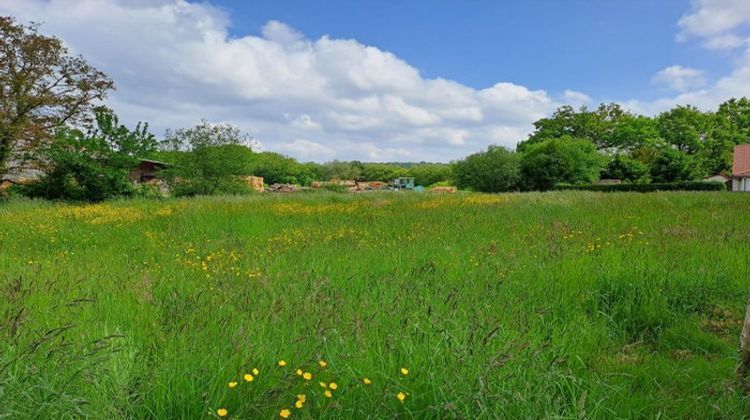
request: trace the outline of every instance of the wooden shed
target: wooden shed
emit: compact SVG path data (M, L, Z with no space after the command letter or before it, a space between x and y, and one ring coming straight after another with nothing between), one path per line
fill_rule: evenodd
M145 159L141 159L140 163L130 171L130 180L135 183L145 183L160 178L159 173L158 172L171 166L167 163L154 160Z

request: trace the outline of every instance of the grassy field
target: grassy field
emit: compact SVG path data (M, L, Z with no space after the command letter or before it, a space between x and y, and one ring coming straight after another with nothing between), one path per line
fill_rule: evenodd
M228 418L275 418L287 408L293 418L353 418L376 417L431 418L739 418L750 415L750 400L736 388L733 372L744 306L750 291L750 196L726 193L609 194L564 192L498 195L310 194L117 202L89 207L13 201L0 205L0 418L208 418L224 408Z

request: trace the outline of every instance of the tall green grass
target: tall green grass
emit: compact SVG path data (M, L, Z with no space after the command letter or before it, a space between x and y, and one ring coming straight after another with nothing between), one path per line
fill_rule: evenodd
M750 404L732 380L745 301L750 293L750 196L726 193L597 194L588 191L534 194L430 196L410 193L270 195L155 201L126 201L84 207L15 200L0 207L0 418L202 418L226 408L231 418L274 418L287 407L294 418L739 418L750 415ZM320 381L340 386L326 399ZM260 371L252 383L241 378L255 367ZM293 408L298 394L307 396L303 409ZM314 375L308 382L294 372L299 368Z

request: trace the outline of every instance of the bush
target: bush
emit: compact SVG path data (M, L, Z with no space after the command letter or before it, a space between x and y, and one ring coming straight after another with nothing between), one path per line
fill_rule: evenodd
M716 181L709 182L699 181L684 181L686 182L662 183L640 184L600 184L578 185L556 185L555 190L581 190L605 192L644 192L667 191L726 191L726 184Z
M668 183L682 181L688 181L697 178L700 174L699 167L694 158L678 150L670 148L666 148L661 150L652 163L650 168L652 181L659 183Z
M567 135L559 138L551 139L538 143L528 145L522 155L521 160L521 173L525 189L534 190L548 190L553 188L556 184L563 183L580 184L593 182L597 179L601 170L604 158L598 153L594 144L588 140L574 138Z
M489 193L507 191L516 189L519 178L520 168L518 155L502 147L490 145L486 151L473 154L454 164L453 172L458 188Z

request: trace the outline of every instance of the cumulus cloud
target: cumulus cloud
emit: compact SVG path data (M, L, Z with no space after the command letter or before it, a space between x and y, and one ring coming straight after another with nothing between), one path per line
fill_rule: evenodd
M750 23L750 2L743 0L693 0L693 10L688 14L682 17L678 23L681 30L678 35L681 40L692 36L707 38L716 36L720 36Z
M586 94L578 91L572 90L564 90L563 97L567 103L573 106L581 106L590 104L593 100Z
M706 82L703 71L678 65L674 65L663 69L656 73L652 79L654 83L666 86L671 89L681 92L696 88L702 87Z
M310 38L280 21L269 21L257 33L238 36L229 33L230 16L208 2L197 3L180 0L0 0L0 13L14 15L21 21L43 21L42 31L60 36L72 49L109 74L117 82L117 90L108 101L126 122L148 121L155 130L193 125L204 117L210 121L232 121L260 140L267 150L280 151L301 159L420 160L446 161L461 157L496 142L510 147L525 138L535 120L548 114L559 104L549 93L510 83L499 83L484 89L475 89L450 80L424 78L417 69L393 54L351 39Z

